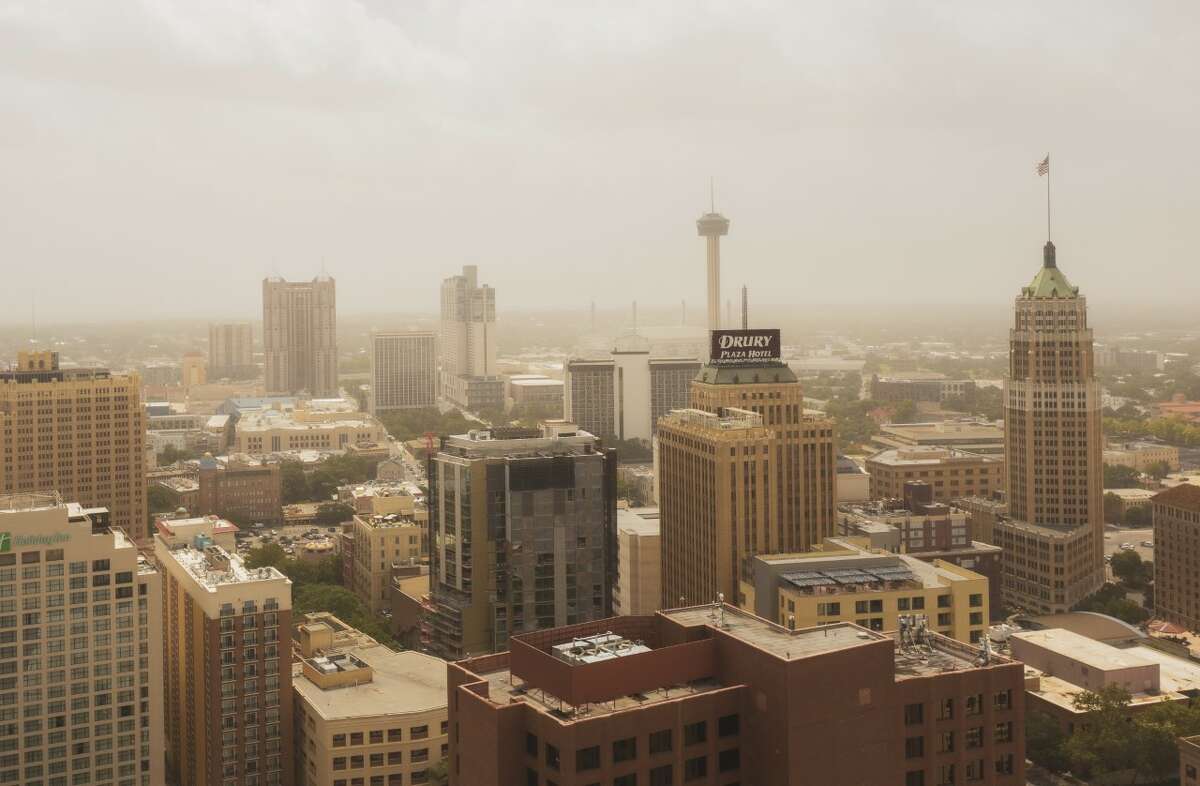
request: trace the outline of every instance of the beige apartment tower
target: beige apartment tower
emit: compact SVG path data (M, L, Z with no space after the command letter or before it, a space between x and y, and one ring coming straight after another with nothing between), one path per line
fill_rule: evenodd
M159 574L121 529L100 527L77 503L64 504L56 494L0 494L0 626L0 687L4 717L0 727L0 782L27 786L71 783L119 786L161 786L164 782L162 721L163 704Z
M336 291L334 279L323 275L309 282L289 282L279 278L269 278L263 280L263 337L265 368L265 386L268 392L293 394L303 392L317 398L338 396L336 321Z
M372 334L370 411L374 414L403 409L436 407L437 385L437 340L434 332L414 332L380 331Z
M249 322L231 323L210 324L209 333L208 375L210 379L246 379L257 375L253 355L253 331Z
M672 413L659 421L657 435L663 599L664 607L711 601L719 591L730 602L739 602L740 581L749 581L750 559L757 554L803 552L834 534L836 496L833 422L804 413L802 386L787 365L776 361L747 366L706 365L691 385L691 409Z
M293 741L291 640L291 582L275 568L246 568L234 545L235 526L214 517L187 519L159 520L155 540L155 556L163 577L161 627L164 643L161 678L165 686L165 729L168 776L177 786L290 786L293 782Z
M107 507L113 525L140 542L148 537L144 447L146 426L140 391L141 379L136 375L114 375L105 369L61 369L57 352L19 352L16 370L0 373L0 493L21 492L54 493L87 507Z
M1086 301L1057 267L1054 243L1046 242L1042 269L1015 300L1015 325L1010 331L1010 369L1005 385L1005 453L1007 464L1007 514L995 523L995 544L1004 548L1002 585L1005 601L1016 607L1042 613L1064 612L1103 584L1102 437L1100 391L1094 372L1092 330L1088 327Z

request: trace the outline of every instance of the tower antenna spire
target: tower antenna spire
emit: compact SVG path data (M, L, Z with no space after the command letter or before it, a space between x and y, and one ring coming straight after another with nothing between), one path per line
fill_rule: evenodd
M1045 176L1046 180L1046 206L1047 228L1047 241L1052 242L1051 225L1051 203L1050 156L1048 152L1044 159L1038 163L1036 171L1039 176Z

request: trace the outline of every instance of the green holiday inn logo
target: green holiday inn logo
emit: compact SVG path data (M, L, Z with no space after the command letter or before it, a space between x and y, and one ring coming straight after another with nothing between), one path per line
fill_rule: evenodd
M66 543L70 538L70 534L63 532L56 533L13 536L10 532L0 532L0 553L9 553L14 545L19 547L34 546L51 546Z

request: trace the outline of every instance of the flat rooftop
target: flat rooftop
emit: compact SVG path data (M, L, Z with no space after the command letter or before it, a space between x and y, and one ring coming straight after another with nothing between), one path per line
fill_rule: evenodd
M917 440L945 439L947 438L984 440L988 439L1002 441L1004 432L1001 425L993 423L983 423L976 421L939 421L932 422L905 424L886 424L881 427L882 432Z
M1141 656L1140 650L1145 648L1119 648L1084 636L1069 630L1053 628L1035 631L1020 631L1012 634L1011 638L1040 646L1052 652L1065 655L1091 668L1103 671L1153 665L1153 661Z
M447 701L447 677L446 662L438 658L413 651L394 652L382 644L370 647L354 648L346 653L366 663L373 671L371 682L324 690L302 676L294 676L293 685L312 709L328 720L409 714L445 708Z
M861 645L870 641L884 640L888 637L848 623L842 623L797 630L791 630L769 622L748 612L726 605L723 618L714 615L714 608L710 605L659 612L685 626L711 626L741 641L785 660L800 659Z
M240 556L229 553L219 546L210 546L228 560L228 569L217 569L207 554L188 545L169 550L168 554L187 571L201 588L216 592L218 588L231 585L273 581L289 581L284 574L273 567L247 568Z
M966 462L981 462L991 464L1001 464L1000 458L947 447L929 446L909 446L884 450L870 457L869 461L894 466L933 466L945 463Z

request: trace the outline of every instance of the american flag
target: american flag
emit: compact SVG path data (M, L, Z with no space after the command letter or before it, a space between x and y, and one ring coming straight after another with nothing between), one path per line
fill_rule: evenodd
M1048 175L1050 166L1049 161L1049 154L1040 162L1037 165L1036 171L1039 176Z

